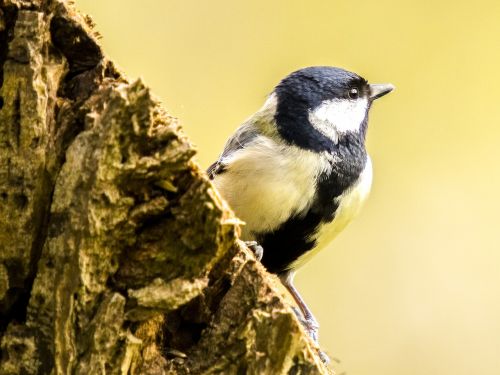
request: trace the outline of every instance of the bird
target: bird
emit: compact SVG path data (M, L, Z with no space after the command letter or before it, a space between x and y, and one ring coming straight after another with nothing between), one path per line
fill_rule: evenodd
M250 117L229 137L217 161L207 169L208 176L238 217L245 223L241 232L241 238L258 256L269 272L276 274L294 299L299 309L296 313L313 340L318 343L319 324L293 283L297 269L332 241L358 213L369 194L372 182L372 163L365 146L369 110L375 100L391 92L395 87L391 84L372 84L357 74L341 68L328 66L311 66L294 71L279 82L260 109Z

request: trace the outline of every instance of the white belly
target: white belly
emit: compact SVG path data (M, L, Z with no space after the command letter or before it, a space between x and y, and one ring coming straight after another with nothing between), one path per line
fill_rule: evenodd
M247 224L242 229L242 240L253 240L251 232L268 232L277 228L291 216L297 213L306 211L312 203L315 192L315 183L316 177L330 167L325 156L288 145L280 145L270 138L260 135L254 142L243 150L236 152L227 159L227 167L223 173L215 177L214 184L228 202L239 218Z
M292 264L291 268L295 269L306 263L311 257L324 248L357 216L368 196L371 188L372 180L372 163L368 156L367 161L364 169L356 182L350 189L346 191L340 196L336 198L338 205L334 220L327 224L323 225L314 237L317 241L316 247L299 258Z

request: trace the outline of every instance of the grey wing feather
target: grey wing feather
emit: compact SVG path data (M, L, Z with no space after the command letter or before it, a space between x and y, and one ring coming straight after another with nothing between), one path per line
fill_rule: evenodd
M248 121L239 127L234 134L230 137L226 143L223 151L218 160L210 166L207 170L210 179L214 179L215 175L219 174L223 172L225 168L224 159L236 151L244 148L256 138L260 133L258 129L252 121Z

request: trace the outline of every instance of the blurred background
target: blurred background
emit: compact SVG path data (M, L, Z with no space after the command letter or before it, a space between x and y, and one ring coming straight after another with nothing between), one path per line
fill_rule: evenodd
M161 0L77 0L76 5L95 19L106 53L132 78L142 77L175 116L180 118L188 135L199 150L197 158L205 168L216 159L227 137L248 116L257 110L278 81L292 70L311 65L335 65L355 71L372 82L392 82L398 89L375 104L371 112L368 146L374 165L374 183L371 196L360 216L324 251L299 271L296 283L321 324L321 344L329 354L342 362L333 366L348 375L396 375L463 374L500 375L500 198L500 2L479 0L474 2L450 0L307 1Z

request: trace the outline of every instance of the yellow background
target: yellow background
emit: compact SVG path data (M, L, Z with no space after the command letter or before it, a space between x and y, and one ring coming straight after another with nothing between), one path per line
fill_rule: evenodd
M330 355L342 361L334 367L351 375L500 375L500 237L499 233L500 193L500 1L493 1L314 0L288 1L182 0L77 0L77 6L94 17L107 54L132 78L141 76L174 115L180 117L188 134L199 149L198 160L205 167L216 158L229 134L248 116L259 108L276 83L291 70L311 65L335 65L355 71L373 82L392 82L398 89L374 104L371 115L367 146L374 162L374 184L371 197L358 219L326 250L305 266L297 276L297 284L321 324L321 343Z

